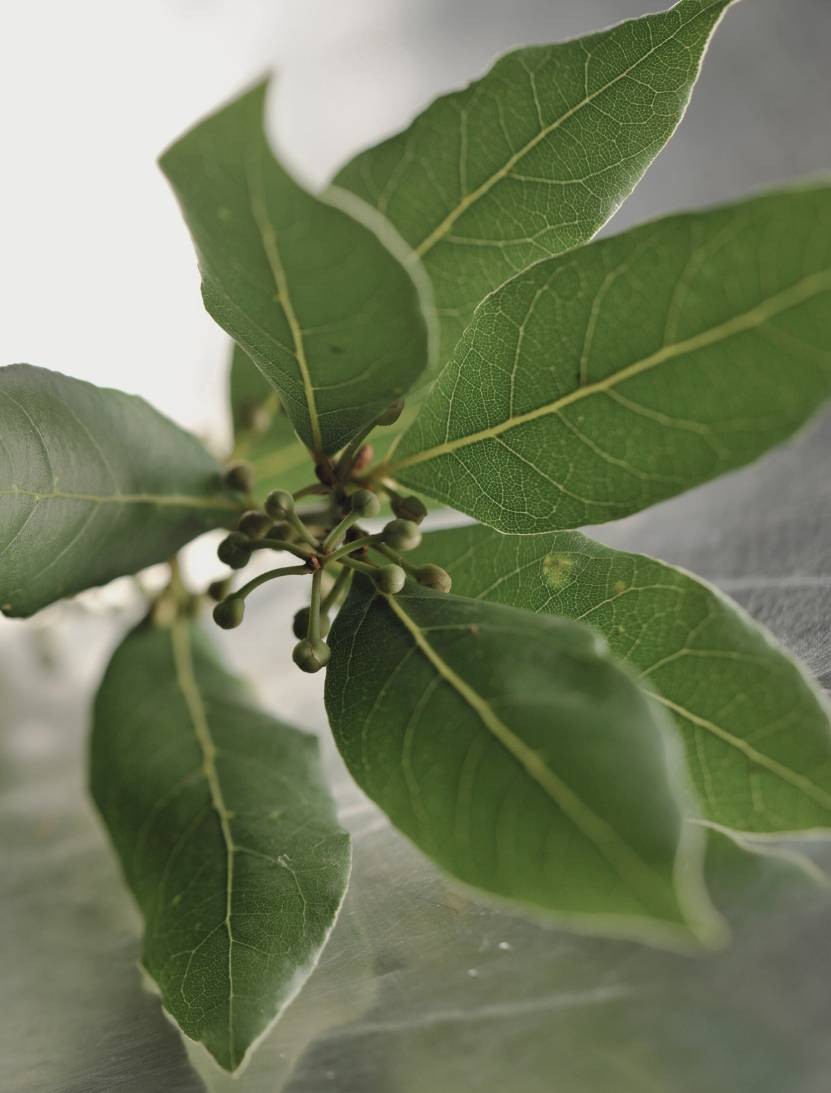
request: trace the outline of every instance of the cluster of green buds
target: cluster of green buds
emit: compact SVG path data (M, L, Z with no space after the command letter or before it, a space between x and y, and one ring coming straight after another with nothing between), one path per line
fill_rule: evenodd
M298 641L293 651L293 662L306 673L320 671L331 657L327 638L330 612L343 601L354 572L370 578L382 594L395 595L403 589L409 577L427 587L448 593L451 581L446 571L437 565L411 565L402 555L418 547L422 538L419 525L428 513L418 497L403 497L386 487L394 517L380 531L371 535L358 527L359 521L379 516L382 502L374 491L361 487L347 496L343 494L337 503L332 496L330 510L302 515L296 509L295 496L283 489L270 492L261 510L250 509L241 516L237 528L219 544L218 556L230 569L243 569L257 550L284 551L297 557L299 564L264 571L235 591L229 591L228 582L216 582L209 591L217 601L212 615L220 627L233 630L243 622L246 596L266 582L285 575L311 575L311 603L295 615L293 629Z

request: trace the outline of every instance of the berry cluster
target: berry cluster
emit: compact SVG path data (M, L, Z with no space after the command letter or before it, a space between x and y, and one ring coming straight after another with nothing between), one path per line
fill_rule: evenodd
M451 584L449 574L438 565L411 565L401 555L418 547L422 538L419 526L427 511L417 496L402 497L389 487L384 487L394 515L379 532L371 534L357 527L360 520L379 516L382 502L373 490L361 487L348 495L342 490L327 492L330 507L302 513L296 508L296 496L282 489L269 493L262 508L245 511L236 528L218 547L218 558L235 571L247 567L254 552L265 549L286 552L296 557L299 563L266 571L229 594L227 580L211 586L210 593L218 601L213 612L214 621L222 628L233 629L243 622L246 597L259 586L275 578L290 575L311 575L311 603L296 614L292 628L299 640L293 651L293 660L302 671L317 672L327 664L331 651L325 639L330 627L329 613L338 607L347 594L352 577L357 572L371 579L382 594L394 595L403 589L409 576L423 586L448 593Z

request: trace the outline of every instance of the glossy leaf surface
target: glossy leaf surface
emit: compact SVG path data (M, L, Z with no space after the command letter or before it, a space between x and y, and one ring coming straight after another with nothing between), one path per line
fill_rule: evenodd
M828 703L807 672L731 599L686 572L641 555L617 551L572 532L532 536L505 536L484 527L466 527L426 534L412 561L430 561L448 568L458 594L579 620L602 632L614 654L637 669L645 689L672 714L680 728L704 816L715 823L747 832L765 833L831 827L831 729Z
M483 303L415 423L402 440L389 469L398 479L507 533L534 533L617 519L754 459L797 429L831 393L831 187L819 184L764 195L735 205L663 219L537 265L507 283Z
M341 209L304 191L278 164L263 133L263 110L267 84L260 85L197 125L166 152L160 162L176 193L198 251L206 309L247 353L279 395L284 408L303 442L315 453L334 453L362 427L410 387L428 363L427 328L422 298L413 280L377 233Z
M223 668L206 639L194 625L179 621L170 629L139 628L116 650L96 699L91 762L91 788L145 920L143 965L159 987L164 1007L189 1037L202 1043L225 1070L237 1070L253 1045L293 997L315 965L346 890L350 861L349 840L335 819L334 808L321 779L316 740L269 717L255 705L246 689Z
M423 264L431 280L441 323L442 360L447 360L475 307L488 292L533 263L585 243L614 214L675 130L685 111L709 39L729 0L682 0L670 10L623 23L608 30L560 44L521 48L501 58L483 78L434 102L404 132L357 156L335 178L335 185L355 193L389 219Z
M679 801L683 798L677 742L672 725L609 656L604 645L586 626L411 587L396 596L383 596L361 578L338 617L331 638L333 654L326 681L327 710L338 746L358 784L423 851L464 882L553 913L582 927L670 938L707 928L706 900L701 891L698 831L682 823Z
M241 499L221 489L221 468L198 441L139 398L26 364L0 368L0 609L4 614L26 617L60 598L163 561L201 532L230 523L241 507Z

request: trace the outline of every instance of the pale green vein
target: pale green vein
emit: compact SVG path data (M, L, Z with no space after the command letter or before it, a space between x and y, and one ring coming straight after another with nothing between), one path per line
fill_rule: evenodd
M487 701L453 670L426 639L423 632L402 606L398 597L384 596L385 602L411 635L418 648L444 681L467 703L485 727L519 763L527 773L554 802L561 811L596 848L623 880L637 890L639 886L649 894L655 889L655 878L652 871L602 818L596 815L543 761L540 756L519 737L501 720Z
M740 752L752 763L761 767L803 793L810 799L824 808L831 810L831 796L816 785L808 778L795 772L778 761L760 752L750 744L717 724L654 692L646 690L645 693L671 710L676 714L717 737Z
M547 416L559 414L566 407L594 395L610 393L618 385L662 365L760 327L776 316L805 302L815 296L831 290L831 271L825 270L808 276L752 308L686 339L663 346L655 352L598 381L579 387L551 402L521 414L512 416L497 424L468 435L449 440L401 459L382 468L383 473L391 473L453 452L488 439L494 439L508 431Z
M164 494L124 494L100 495L69 491L56 491L42 492L15 487L10 490L0 491L0 498L17 496L31 498L37 503L50 500L62 500L79 501L100 504L148 504L172 507L193 508L211 510L220 509L238 512L242 508L239 503L227 498L209 499L186 495Z
M285 271L280 255L276 232L268 214L261 188L254 184L250 169L247 174L251 211L258 228L266 256L277 288L278 302L286 318L291 334L305 395L314 450L317 455L323 452L322 438L311 374L306 354L302 327L293 306Z
M509 176L513 168L538 145L599 96L604 94L620 81L625 79L654 53L663 47L698 18L709 13L719 3L714 3L702 11L696 12L694 16L665 39L653 47L625 70L589 94L544 128L506 161L500 168L473 190L463 195L459 202L431 232L414 247L414 252L420 259L444 238L462 214L503 179Z
M236 1065L233 1017L234 996L233 973L233 949L234 941L231 924L235 845L230 826L231 813L226 806L216 766L216 747L213 740L206 711L195 675L187 626L179 618L171 629L171 635L175 674L191 720L196 738L203 756L203 772L209 788L212 805L218 817L226 852L226 908L224 924L228 939L228 957L227 970L229 986L228 1015L228 1034L229 1056L232 1071Z

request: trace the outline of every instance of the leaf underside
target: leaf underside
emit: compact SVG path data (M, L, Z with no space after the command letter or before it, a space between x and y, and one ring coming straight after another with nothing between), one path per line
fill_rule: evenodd
M244 350L279 395L285 411L303 442L317 455L334 452L411 386L428 364L428 336L422 295L410 275L375 232L332 204L310 195L291 179L274 158L263 131L263 110L267 85L263 83L197 125L166 152L160 162L177 195L199 255L205 305L216 320Z
M831 827L831 730L828 703L803 668L734 602L686 572L644 556L612 550L573 532L526 536L504 536L488 528L471 526L426 534L412 561L431 561L448 569L458 594L582 621L602 632L613 654L636 669L646 690L671 713L680 728L703 817L726 827L750 833L790 832Z
M26 364L0 368L0 609L4 614L27 617L53 601L167 559L188 541L206 530L230 523L241 507L238 499L221 489L221 469L198 441L138 398Z
M432 284L441 325L441 360L446 362L477 304L503 281L538 261L587 242L616 211L671 136L683 116L710 37L730 0L684 0L668 11L629 21L599 33L560 44L521 48L501 58L487 74L466 88L438 99L403 132L355 157L336 177L334 186L354 193L389 219L423 264Z
M700 848L696 833L681 820L681 757L670 721L640 691L587 628L572 622L431 592L412 585L396 597L383 597L361 578L338 617L331 636L333 654L326 681L326 707L338 746L357 783L423 851L464 882L591 928L663 938L706 931L706 901L700 886Z
M159 987L164 1007L189 1037L202 1043L222 1067L233 1072L311 972L336 917L348 880L350 859L349 838L340 828L320 773L317 740L271 718L255 706L245 688L225 671L198 628L181 621L166 631L145 626L128 636L111 661L95 703L90 786L145 920L143 965Z
M711 211L669 217L541 263L508 282L483 302L413 427L405 434L388 468L397 479L504 532L528 534L617 519L748 462L798 429L831 392L831 187L819 184L765 195Z

